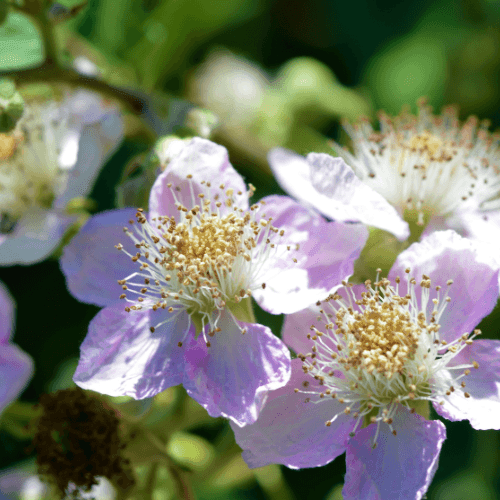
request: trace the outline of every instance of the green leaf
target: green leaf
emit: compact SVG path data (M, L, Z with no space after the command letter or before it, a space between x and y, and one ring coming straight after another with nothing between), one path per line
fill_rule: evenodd
M44 58L42 42L38 31L28 18L21 14L16 12L10 12L5 23L0 26L0 70L9 70L20 69L41 64Z
M2 24L6 21L9 10L9 5L7 1L8 0L0 0L0 25Z

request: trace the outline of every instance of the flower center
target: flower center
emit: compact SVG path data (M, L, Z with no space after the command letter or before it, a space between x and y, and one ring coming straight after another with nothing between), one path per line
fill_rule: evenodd
M450 361L479 334L480 330L475 330L471 337L466 333L451 343L441 340L439 320L450 298L447 294L440 299L441 287L435 287L435 298L431 299L431 279L424 275L418 286L406 269L406 295L400 295L399 290L401 279L397 277L394 284L384 277L372 284L368 279L365 283L366 290L356 297L352 289L353 285L344 282L345 298L336 293L325 300L317 321L324 319L324 328L310 327L314 333L306 336L314 342L311 353L298 355L303 362L303 370L315 378L323 389L320 393L296 388L295 392L306 392L318 400L329 396L346 405L344 412L353 415L356 420L355 430L362 421L366 424L385 422L392 428L392 416L400 403L414 413L416 408L424 408L420 402L435 402L443 404L443 398L456 390L461 391L465 397L471 397L464 391L465 383L462 378L469 374L471 367L478 368L477 362L470 365L450 366ZM330 425L339 415L334 415L325 425ZM457 377L451 374L457 369L463 371ZM416 292L417 285L421 290L419 298ZM450 279L446 286L453 285Z
M182 224L177 225L171 221L169 229L164 235L166 240L171 246L171 257L184 264L185 269L189 268L200 277L210 277L210 269L217 275L221 272L226 273L231 267L237 256L246 254L242 246L242 236L245 232L245 223L244 219L234 214L220 218L216 216L208 216L204 214L200 217L199 225L195 226ZM252 237L245 242L250 246L255 246L255 241Z
M0 233L7 233L13 229L17 220L23 216L25 212L32 208L48 208L52 205L55 195L63 189L67 173L59 169L59 160L61 140L66 128L67 120L61 116L59 121L49 119L49 113L53 113L54 109L32 106L25 109L25 115L21 120L17 129L10 134L0 134Z
M452 151L446 148L446 144L444 140L435 135L432 134L427 131L425 131L414 136L406 143L412 152L418 151L422 156L427 156L429 161L445 161L451 159Z
M415 323L408 313L404 309L408 303L408 299L388 294L386 301L380 302L379 297L366 293L359 304L365 308L362 313L356 312L352 315L354 321L345 318L346 309L341 309L337 312L336 316L339 333L347 341L349 350L346 356L345 366L356 368L365 369L369 374L375 371L383 374L388 378L402 371L407 361L415 356L422 330L426 328L425 324ZM422 314L418 321L423 322Z
M139 267L139 271L118 282L124 291L135 294L136 298L130 298L125 292L119 296L133 305L125 307L126 312L148 308L153 310L164 309L173 314L171 320L179 311L186 311L199 330L204 332L205 324L210 326L208 334L212 335L219 330L218 324L222 310L226 308L233 317L241 308L237 304L251 296L253 290L266 285L262 280L270 254L285 251L277 241L285 232L272 226L271 220L257 214L266 203L253 204L248 212L238 207L233 190L220 186L221 194L208 183L203 183L206 192L199 194L197 200L192 193L192 203L189 209L177 201L178 220L172 216L159 216L148 221L141 208L136 214L137 224L131 219L134 229L124 228L125 233L134 241L137 251L135 255L128 253L121 244L116 245L117 249L125 252ZM254 191L252 185L247 193L238 192L238 196L250 197ZM170 319L151 326L152 331ZM175 198L177 190L168 185ZM220 212L223 205L231 211Z

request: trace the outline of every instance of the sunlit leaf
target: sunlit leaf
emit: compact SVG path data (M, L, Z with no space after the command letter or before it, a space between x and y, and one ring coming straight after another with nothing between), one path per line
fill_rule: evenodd
M5 23L0 26L0 70L8 70L19 69L37 65L43 63L43 48L41 39L37 30L30 20L20 13L14 12L10 12Z

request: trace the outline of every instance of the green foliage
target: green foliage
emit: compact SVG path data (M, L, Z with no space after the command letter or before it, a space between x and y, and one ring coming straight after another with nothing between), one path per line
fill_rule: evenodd
M9 79L3 78L5 79L0 79L0 133L7 133L14 129L18 121L24 113L24 102L22 96L17 91L14 83Z
M31 21L25 16L17 12L9 12L6 20L0 27L0 70L4 71L7 70L20 69L37 65L43 62L43 51L42 44L39 33Z
M9 5L7 1L8 0L0 0L0 25L1 25L6 21L9 10Z
M432 104L441 104L448 76L448 71L445 47L439 38L433 38L423 35L410 35L391 44L375 56L373 60L366 70L366 79L374 95L378 106L391 114L397 114L404 105L409 104L413 105L420 96L430 96Z

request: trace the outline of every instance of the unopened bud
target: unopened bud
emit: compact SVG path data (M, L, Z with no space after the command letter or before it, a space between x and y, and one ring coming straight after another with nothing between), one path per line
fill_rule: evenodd
M0 133L6 133L12 131L23 114L24 110L24 103L23 99L17 90L12 80L4 78L0 80Z

